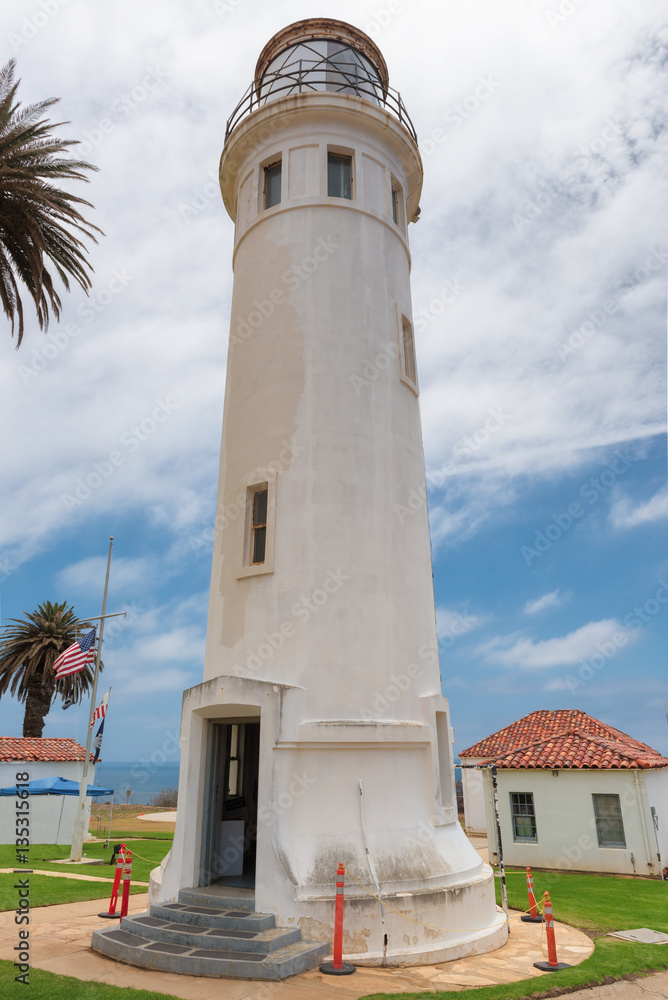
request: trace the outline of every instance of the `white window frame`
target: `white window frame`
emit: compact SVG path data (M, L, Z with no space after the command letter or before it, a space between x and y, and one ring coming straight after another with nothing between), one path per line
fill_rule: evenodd
M411 389L415 395L419 397L419 389L417 371L417 361L415 348L414 329L412 322L397 306L397 330L399 353L400 380ZM407 330L410 337L409 341L412 355L412 359L407 360L406 348ZM409 371L412 366L413 372Z
M243 535L243 546L237 579L273 573L274 569L276 494L277 476L276 472L269 472L262 478L254 479L246 488L246 505ZM263 489L267 489L267 513L265 551L265 560L261 563L252 563L253 527L253 505L255 493Z

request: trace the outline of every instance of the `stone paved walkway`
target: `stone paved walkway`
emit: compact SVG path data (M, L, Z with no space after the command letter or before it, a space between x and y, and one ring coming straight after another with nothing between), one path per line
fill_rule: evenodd
M532 977L550 976L533 969L532 962L542 960L540 925L524 924L513 914L510 939L505 947L489 954L437 965L402 969L360 969L351 977L328 977L315 970L279 983L266 984L248 981L208 979L143 970L121 964L96 953L89 947L93 930L110 924L97 916L105 908L106 899L35 908L31 915L31 949L34 967L84 980L158 991L191 1000L279 1000L353 1000L370 993L382 992L393 993L455 989L509 982ZM566 925L556 923L558 957L572 965L582 961L593 951L593 942L582 933ZM12 913L1 913L0 918L0 958L13 960L15 929ZM147 895L130 896L130 913L138 913L147 908ZM615 1000L626 1000L623 994L615 994Z

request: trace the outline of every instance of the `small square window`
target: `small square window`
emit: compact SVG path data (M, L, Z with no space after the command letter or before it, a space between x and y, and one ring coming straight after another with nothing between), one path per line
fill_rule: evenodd
M279 204L281 199L282 162L280 160L264 168L264 208L267 209Z
M328 196L343 198L350 200L352 199L352 156L344 155L329 152L328 155Z
M516 842L537 842L537 831L535 819L533 793L510 793L512 823L513 827L513 837Z
M599 847L606 847L625 848L626 844L619 795L615 794L593 794L593 801Z

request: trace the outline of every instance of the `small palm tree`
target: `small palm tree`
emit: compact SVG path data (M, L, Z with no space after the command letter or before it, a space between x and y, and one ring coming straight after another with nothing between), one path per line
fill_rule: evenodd
M85 255L85 246L77 235L77 231L96 242L94 234L102 232L83 218L76 206L83 205L92 207L89 202L64 191L53 183L67 179L88 180L82 171L98 169L85 161L60 157L78 140L62 140L53 136L53 130L66 122L52 123L41 115L59 100L53 98L22 108L15 98L20 81L14 82L15 60L11 59L0 72L0 301L13 330L18 322L17 349L24 335L24 311L18 284L25 286L34 301L40 330L48 328L50 308L58 321L62 303L55 289L52 274L44 264L47 257L68 292L70 276L87 292L91 285L89 273L92 269Z
M91 627L82 624L74 614L73 608L66 603L56 604L46 602L31 614L25 614L24 619L9 619L16 624L5 627L0 638L0 698L8 692L25 705L23 737L41 737L46 716L50 709L55 693L78 703L93 684L94 666L88 663L82 671L60 679L57 693L53 665L58 656L74 643L81 632Z

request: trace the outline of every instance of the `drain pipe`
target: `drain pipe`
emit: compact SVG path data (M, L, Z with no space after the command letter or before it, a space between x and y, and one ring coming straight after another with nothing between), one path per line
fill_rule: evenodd
M369 850L366 832L364 806L364 783L362 779L359 779L360 801L360 810L361 828L364 846L368 865L376 889L380 904L381 910L381 922L383 933L383 956L382 967L386 966L388 938L385 932L385 914L381 891L371 856Z

